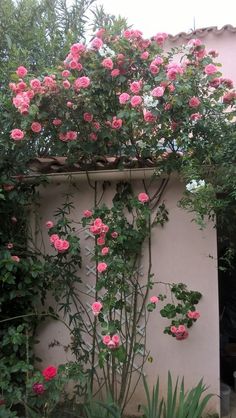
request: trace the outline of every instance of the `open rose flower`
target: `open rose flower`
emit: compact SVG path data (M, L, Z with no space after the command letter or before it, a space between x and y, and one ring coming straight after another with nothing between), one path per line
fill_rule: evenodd
M97 301L93 303L92 306L92 311L94 315L94 316L98 316L103 307L102 303L98 301Z
M54 366L51 365L49 366L42 371L42 374L46 381L49 381L53 379L57 374L57 368Z
M188 311L187 316L189 317L187 318L193 319L197 319L201 316L200 315L199 311Z
M27 70L24 66L19 66L16 71L16 75L17 73L18 77L23 78L27 75L28 71Z
M32 389L35 394L40 395L44 393L45 391L46 390L44 385L42 384L44 383L39 383L37 382L33 384Z
M93 212L89 210L85 210L84 212L83 210L83 216L87 218L90 218L93 214Z
M102 256L103 255L107 255L109 252L109 247L103 247L101 251Z
M53 244L54 244L55 249L59 252L61 253L67 251L70 246L69 242L66 240L60 239L56 239Z
M24 133L23 131L17 128L16 128L12 130L11 133L11 138L16 141L21 140L23 139L25 134Z
M46 221L46 223L45 224L48 229L49 229L53 228L54 224L52 221Z
M130 99L130 95L127 93L123 93L119 96L119 100L120 104L126 104Z
M97 269L100 274L101 273L107 270L107 264L104 262L100 262L99 264L98 262Z
M194 96L195 97L190 98L189 102L188 103L190 107L195 108L199 106L201 102L198 98Z
M149 201L149 197L146 193L142 192L143 193L139 193L138 198L138 199L141 203L145 203Z
M20 262L20 258L18 256L14 255L11 256L12 261L19 263Z
M151 303L155 304L158 303L159 299L157 296L151 296L153 297L149 297L151 298L149 299Z
M31 125L31 130L35 133L39 133L42 129L42 125L38 122L33 122Z

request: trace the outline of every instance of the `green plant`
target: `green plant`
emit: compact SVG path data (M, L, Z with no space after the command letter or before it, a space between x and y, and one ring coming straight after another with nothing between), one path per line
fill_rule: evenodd
M159 378L153 389L151 396L145 378L144 381L144 385L147 401L147 406L143 406L144 414L144 418L201 418L203 415L208 402L213 395L211 394L203 395L207 388L203 383L202 378L199 382L193 389L185 392L184 381L184 377L179 386L179 380L178 378L173 386L171 374L172 373L168 372L168 381L166 397L159 399Z

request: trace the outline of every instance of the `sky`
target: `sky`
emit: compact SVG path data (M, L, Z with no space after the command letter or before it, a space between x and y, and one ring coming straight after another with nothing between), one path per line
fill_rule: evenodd
M120 15L127 18L129 24L132 24L134 29L138 29L142 31L147 38L159 32L166 32L174 35L182 31L188 32L194 28L201 28L211 26L218 26L219 28L227 24L231 24L236 27L236 0L160 0L97 0L97 4L103 5L106 12L116 15Z

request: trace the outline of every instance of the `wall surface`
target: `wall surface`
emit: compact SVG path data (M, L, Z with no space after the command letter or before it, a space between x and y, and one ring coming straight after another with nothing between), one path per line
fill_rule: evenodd
M186 386L190 387L198 382L202 376L211 393L219 394L219 341L218 318L218 290L216 232L211 223L203 230L199 230L198 226L191 221L193 216L177 206L177 202L181 198L184 187L177 178L173 178L169 183L163 198L169 212L169 220L163 228L155 227L152 234L152 269L155 276L155 280L165 282L185 282L190 289L199 291L204 295L198 306L202 316L190 330L189 339L178 341L162 332L166 322L158 313L164 303L159 303L158 309L151 314L148 329L147 347L150 351L149 357L153 357L153 363L147 362L145 366L145 372L150 385L156 382L156 378L160 375L163 391L169 369L174 376L185 376ZM75 209L72 216L75 221L79 221L84 210L93 208L94 191L86 181L77 181L74 186L66 177L66 181L49 183L47 187L40 190L40 200L41 204L37 218L33 220L32 226L35 222L41 227L46 252L53 253L44 223L48 220L54 220L53 214L63 201L63 194L72 192ZM36 352L43 360L43 365L53 364L58 365L71 359L71 352L62 348L70 343L69 333L63 325L54 321L47 321L37 330L40 342L36 347ZM90 256L93 246L93 239L87 234L80 232L82 252L84 263L79 274L84 283L84 288L88 296L83 298L88 310L94 299L93 289L95 278ZM139 405L144 399L143 389L140 383L130 405L131 413L136 413ZM101 200L110 206L115 190L115 183L110 177L111 184L106 190ZM143 184L141 180L131 182L136 195L143 190ZM146 249L144 247L140 281L147 271L145 260ZM151 195L156 191L159 183L157 180L150 184L148 189ZM211 402L211 408L216 411L219 407L219 398L215 396ZM151 292L158 295L163 289L160 284ZM41 236L36 235L37 245L42 247ZM102 196L102 180L98 185L98 194Z

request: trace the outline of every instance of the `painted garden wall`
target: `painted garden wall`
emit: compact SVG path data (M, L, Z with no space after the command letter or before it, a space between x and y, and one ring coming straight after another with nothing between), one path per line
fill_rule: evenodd
M177 206L185 187L178 178L172 177L162 197L169 212L169 220L163 227L157 226L152 230L152 270L156 282L185 282L189 288L201 292L203 296L198 306L201 316L191 329L187 339L179 341L169 335L163 334L163 330L169 321L160 316L159 311L163 306L163 302L159 301L156 310L151 313L147 331L147 351L149 361L144 365L144 370L150 384L155 383L157 376L160 376L163 390L169 369L174 376L185 376L187 386L191 387L204 377L204 382L210 386L210 392L219 393L219 362L218 297L216 231L211 223L202 231L192 220L192 215ZM37 230L36 225L42 228L43 238L40 233L35 236L38 246L42 248L42 237L45 251L51 253L55 252L50 244L45 222L53 219L54 211L61 206L66 193L71 194L74 205L72 217L76 223L83 215L83 211L92 208L94 203L94 179L101 178L97 183L96 198L101 203L111 204L117 182L122 181L131 181L135 196L143 191L143 178L151 196L160 185L160 180L150 180L150 170L141 169L134 172L126 170L122 172L101 172L98 176L90 174L91 181L86 181L86 176L81 173L71 177L60 175L49 176L49 182L46 187L40 189L40 206L38 216L32 215L32 226ZM63 324L52 320L48 320L40 326L38 332L39 342L36 346L36 352L43 360L43 365L52 364L58 365L71 360L71 354L69 346L71 342L69 333ZM83 282L81 290L88 294L82 297L87 311L92 318L91 304L94 300L95 267L90 258L94 245L94 239L88 231L79 231L83 263L82 268L79 274ZM135 414L138 410L138 406L145 400L141 381L128 408ZM144 248L139 273L141 283L147 275L147 248ZM166 285L158 284L150 292L150 296L166 291ZM213 397L210 406L214 409L218 409L218 397ZM103 185L105 180L109 182L104 192ZM140 336L143 328L140 327Z

